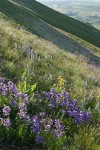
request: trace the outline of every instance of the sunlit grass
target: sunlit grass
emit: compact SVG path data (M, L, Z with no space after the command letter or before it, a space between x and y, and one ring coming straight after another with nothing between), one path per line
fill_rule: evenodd
M59 78L59 84L65 88L67 92L69 92L72 100L77 99L80 104L84 104L82 106L82 110L90 109L93 113L93 120L89 123L89 127L84 125L77 133L75 129L68 128L70 133L67 133L73 137L72 146L70 144L70 150L78 149L79 150L95 150L95 148L99 150L99 146L98 141L96 144L96 139L98 138L97 133L99 119L100 115L99 111L100 87L100 68L95 66L95 62L93 66L89 64L88 61L84 55L75 53L72 53L59 48L53 43L46 40L40 38L36 35L29 32L23 27L18 24L12 20L8 20L7 16L2 16L0 22L0 62L0 76L5 77L5 79L13 81L18 84L18 82L22 83L26 83L32 85L37 82L36 92L40 94L42 90L49 91L52 86L57 85ZM46 150L50 147L49 149L52 150L52 149L59 150L62 146L63 140L67 141L64 144L65 148L69 148L67 143L72 139L66 139L58 140L54 142L52 140L50 143L51 137L47 136L43 149ZM19 126L18 133L18 139L26 139L25 132L23 132L26 126L22 125L24 126ZM93 49L89 50L95 55L99 54L99 49L89 45ZM35 100L31 99L30 107L34 108L34 101ZM7 133L12 132L12 139L15 134L15 131L11 131L7 130ZM78 41L76 37L72 37L72 35L68 35L70 36ZM7 137L4 134L0 137ZM83 46L88 45L86 42ZM72 134L74 130L76 134ZM83 41L79 41L82 44ZM38 107L41 108L41 104ZM68 123L66 120L66 126ZM36 106L36 110L37 110L37 104ZM0 134L3 131L1 130ZM25 145L25 141L24 142Z

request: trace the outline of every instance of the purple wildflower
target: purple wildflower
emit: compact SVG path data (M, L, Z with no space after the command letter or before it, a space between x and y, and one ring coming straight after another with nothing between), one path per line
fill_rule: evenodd
M66 107L67 104L64 100L61 104L62 107Z
M67 93L64 89L61 93L61 97L66 97L68 101L70 101L70 97L69 93Z
M69 116L73 116L73 114L71 110L69 110L67 111Z
M8 115L9 117L10 113L11 110L9 106L4 105L3 112L4 115Z
M19 110L21 111L17 114L21 117L20 118L26 119L27 115L26 117L26 112L23 111L23 110Z
M26 118L27 122L31 123L31 119L29 115L26 115Z
M36 138L36 143L38 144L43 142L43 137L38 135Z
M57 138L62 137L65 133L63 124L62 126L61 123L59 119L56 119L55 122L54 127L55 127L53 131L53 134L55 138Z
M50 91L50 95L52 96L56 96L56 94L57 94L55 89L53 87Z
M19 92L16 94L17 98L24 98L24 94L20 92Z
M40 116L44 117L45 116L45 112L40 112L40 114L39 112Z
M14 106L16 106L16 102L15 101L11 101L11 105Z
M61 97L58 93L56 96L56 103L60 103Z
M6 127L9 127L11 125L10 120L9 118L5 119L2 119L2 125Z
M61 137L65 134L64 130L58 129L54 129L53 132L54 138L58 138Z
M47 93L45 93L46 98L49 99L51 98L49 97L51 97L49 92Z
M25 104L28 104L28 95L25 94L24 101Z
M55 122L55 126L57 129L62 128L62 126L59 119L56 119Z
M35 114L32 118L32 128L34 133L38 134L40 131L40 122L37 116Z
M75 117L78 115L78 112L75 110L72 111L72 116Z
M16 95L18 92L16 85L14 85L12 81L9 81L7 85L7 86L9 90L12 94Z
M1 78L0 76L0 83L3 83L4 82L4 78Z
M19 103L19 107L18 105L19 109L21 109L26 110L26 106L25 103Z
M49 119L46 125L46 122L44 128L45 126L45 132L49 132L53 124L53 120L51 119Z
M49 124L47 124L43 127L45 127L45 131L44 129L45 132L49 132L51 128L51 125Z
M2 90L3 91L1 91L4 96L6 96L8 93L8 89L6 85L4 84L3 83Z

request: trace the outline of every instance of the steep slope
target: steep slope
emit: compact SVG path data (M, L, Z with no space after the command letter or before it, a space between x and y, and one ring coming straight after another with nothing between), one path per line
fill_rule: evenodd
M100 53L99 55L100 49L95 47L94 46L89 44L73 35L62 31L63 30L58 30L58 29L53 27L48 24L47 24L34 15L30 11L23 8L15 3L11 3L7 1L3 1L1 4L2 4L2 8L0 7L1 11L2 9L5 15L9 17L8 18L12 20L16 20L17 24L18 22L20 26L24 26L27 29L32 33L35 34L40 37L51 42L61 49L62 49L69 52L74 54L79 55L85 56L85 58L88 62L90 64L98 66L100 65ZM85 46L82 46L83 45Z
M0 74L6 77L15 81L19 80L26 67L29 71L29 77L31 80L39 81L40 85L45 84L44 89L47 85L51 85L54 80L56 80L59 75L62 75L66 79L68 83L68 88L73 82L73 87L76 86L76 81L79 86L86 80L90 80L95 83L92 83L98 85L99 75L99 67L97 70L95 66L100 66L100 53L99 49L72 35L68 33L50 26L34 15L30 11L23 8L15 3L11 3L10 1L3 1L0 5L2 4L2 7L0 7L2 13L2 9L4 14L0 14L1 18L0 22L1 38L0 61L1 59L0 66ZM95 71L91 73L91 68ZM94 80L94 79L98 78L95 82ZM27 32L24 30L28 29ZM62 63L59 62L62 60ZM95 78L91 78L95 76Z
M100 80L100 70L94 66L90 65L88 65L88 61L86 59L84 55L72 54L68 52L64 51L52 43L45 40L41 39L35 35L34 35L27 31L22 27L18 26L15 22L6 17L1 14L0 23L1 21L0 28L0 76L4 76L9 79L15 81L21 80L22 76L23 78L23 74L27 69L27 80L32 83L37 82L39 83L39 89L45 89L49 88L52 84L52 83L56 82L59 75L61 75L66 81L66 87L67 89L72 88L76 94L79 99L82 95L82 89L85 81L86 83L86 80L89 84L87 85L89 89L93 88L94 89L99 88ZM77 43L76 46L77 48Z
M33 33L37 31L33 29L34 24L32 23L33 21L33 19L36 19L37 21L37 17L41 19L47 23L72 34L83 39L84 40L98 47L100 47L100 31L81 22L66 16L47 7L35 1L31 0L3 0L5 1L0 0L0 11L6 15L12 18L13 19L17 20L20 24L25 26L27 29ZM41 33L38 33L42 36L44 36L40 34ZM8 9L9 8L11 9Z
M100 114L99 111L100 89L100 49L80 39L73 35L51 26L41 20L28 10L24 9L20 6L15 4L9 3L11 1L6 1L4 0L0 9L4 13L0 13L0 76L6 79L5 83L10 80L17 84L19 90L17 97L11 94L14 88L14 91L16 91L14 85L12 90L12 85L10 81L6 86L0 82L1 85L0 102L0 149L4 149L8 150L15 149L22 149L26 150L31 149L41 149L45 150L49 149L53 149L57 150L65 148L66 149L88 149L99 150L100 144L99 146L100 137L98 134L98 128ZM49 136L47 131L47 136L43 137L44 142L39 145L37 144L35 139L36 133L33 133L33 127L30 131L31 123L29 118L29 123L23 118L22 120L18 117L19 111L19 104L24 104L21 97L18 100L18 95L24 95L19 92L24 92L26 99L24 102L26 103L27 99L26 93L30 94L29 95L28 109L27 113L25 107L25 114L32 116L37 115L41 110L41 112L45 111L48 120L51 115L56 119L62 118L60 114L63 111L57 107L57 109L48 109L48 103L41 93L43 90L48 91L52 88L51 87L55 88L59 92L64 89L70 94L71 100L75 99L75 101L71 101L71 109L72 107L72 102L78 101L78 103L83 110L79 112L82 114L82 111L93 112L91 120L89 122L82 125L75 125L72 118L65 115L65 120L64 118L61 122L66 124L64 124L66 131L66 135L61 141L59 136L55 141L53 137ZM18 105L10 106L11 112L10 116L5 116L4 111L5 104L9 106L16 103L11 103L13 99ZM10 128L3 127L4 122L3 119L9 119L10 117L11 123ZM8 98L1 90L5 91L8 87L11 89L11 93L9 92ZM58 93L58 102L59 104L59 95ZM73 107L80 108L75 106L75 102ZM38 87L34 87L34 83ZM62 103L58 106L61 107ZM62 101L62 95L61 97L61 103ZM3 79L1 77L0 81ZM34 88L35 90L33 94ZM38 123L41 124L42 122Z

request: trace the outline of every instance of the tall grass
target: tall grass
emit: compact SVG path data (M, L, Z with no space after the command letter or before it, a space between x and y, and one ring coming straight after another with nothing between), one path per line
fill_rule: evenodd
M92 118L88 124L84 124L81 126L74 126L72 120L67 120L66 118L63 122L67 128L66 136L61 139L53 140L51 135L46 134L43 146L42 144L42 149L48 149L53 150L51 149L59 150L63 148L71 150L77 149L80 150L95 150L95 148L99 150L99 141L100 139L98 126L100 118L100 106L99 102L100 98L100 68L93 65L89 65L87 59L82 55L73 54L69 52L63 50L58 47L51 42L44 40L33 34L25 30L25 28L21 26L12 20L10 20L5 16L2 15L1 19L0 30L0 41L1 39L0 48L0 76L5 77L6 81L10 80L14 82L18 85L20 92L24 92L28 93L30 97L30 104L28 108L30 113L34 114L40 112L38 111L43 109L47 110L49 114L51 113L46 105L43 97L41 97L41 93L44 89L47 93L53 86L58 92L64 89L71 95L71 100L78 99L78 102L81 107L82 111L92 111ZM11 141L15 138L14 144L18 146L17 150L21 148L24 149L28 149L28 146L35 149L40 149L41 145L36 146L34 141L32 144L32 140L35 141L35 138L33 134L27 132L26 127L17 117L17 127L14 123L15 131L14 128L6 129L0 126L1 130L0 131L0 136L1 148L4 148L5 143L5 139L7 139L6 144L7 147ZM4 104L10 105L8 99L0 94L0 108L2 109ZM59 87L58 80L59 75L64 79L61 82L62 87ZM16 114L17 110L15 108L12 112L12 121ZM31 90L36 82L35 93L32 93ZM41 100L37 102L36 98L33 98L33 96L40 96ZM25 86L27 86L26 88L27 90L25 92ZM62 85L64 80L64 86ZM8 149L11 149L13 145ZM24 148L22 146L23 144Z

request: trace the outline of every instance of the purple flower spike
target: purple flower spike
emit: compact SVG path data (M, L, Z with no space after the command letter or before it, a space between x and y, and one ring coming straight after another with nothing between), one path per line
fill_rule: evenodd
M16 106L16 102L15 101L11 101L11 105L14 106Z
M9 117L10 113L11 110L9 106L4 105L3 112L4 115L8 115Z
M50 95L53 96L57 95L56 94L56 92L54 88L53 87L50 91Z
M26 110L26 106L25 103L19 103L19 109Z
M40 123L38 118L35 114L32 118L32 128L34 133L38 134L40 131Z
M70 101L70 97L69 93L67 93L64 89L61 93L62 98L63 97L66 97L68 101Z
M32 118L32 122L37 122L38 120L38 118L35 114Z
M44 128L45 126L45 132L49 132L53 124L53 120L51 118L50 121L49 119L46 125L46 122Z
M49 132L51 128L51 126L52 125L48 124L46 125L45 126L45 132Z
M8 89L6 85L4 84L3 83L1 91L4 96L5 94L5 97L8 93Z
M75 118L78 114L79 113L75 110L73 110L72 114Z
M53 132L54 138L58 138L63 136L65 133L63 130L58 129L54 129Z
M48 92L49 93L45 93L46 98L49 99L50 99L50 93Z
M43 137L38 135L36 138L36 143L38 144L43 142Z
M0 76L0 83L3 83L4 82L4 78L1 78Z
M17 98L24 98L24 94L20 92L17 93Z
M8 127L11 125L10 120L9 118L5 119L2 119L2 122L3 126Z
M69 116L73 116L73 112L70 110L66 111L68 112Z
M56 94L56 103L60 103L61 97L59 94Z
M66 105L66 102L63 101L61 104L62 107L66 107L67 103Z
M59 129L59 128L63 127L62 126L59 119L55 120L55 127Z
M24 102L26 104L28 104L28 97L29 96L25 95Z
M19 113L18 113L20 117L21 118L26 119L27 115L26 117L26 112L25 112L22 110L21 109Z

